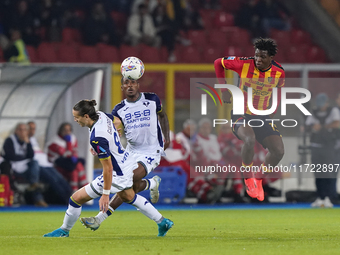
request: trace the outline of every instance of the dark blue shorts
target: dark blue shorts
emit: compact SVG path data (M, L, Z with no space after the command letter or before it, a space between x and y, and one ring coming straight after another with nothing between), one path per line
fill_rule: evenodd
M262 143L265 138L272 135L277 135L281 137L281 135L274 122L270 121L270 119L269 115L264 116L252 115L244 114L246 115L233 115L231 112L232 123L233 121L232 130L233 132L237 138L241 140L237 135L237 131L239 127L245 125L242 123L251 124L249 125L254 126L256 127L252 127L254 131L256 139L256 140L264 146Z

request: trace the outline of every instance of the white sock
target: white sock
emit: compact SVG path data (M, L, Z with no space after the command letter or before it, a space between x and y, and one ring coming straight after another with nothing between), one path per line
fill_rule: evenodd
M152 190L156 187L157 184L155 180L151 178L152 179L148 179L149 183L150 181L149 189Z
M96 217L95 215L95 217L99 223L100 224L115 211L114 210L111 206L109 206L109 210L108 211L104 213L101 210L97 215Z
M70 198L68 208L65 214L62 226L61 227L62 230L66 231L70 231L76 222L79 217L81 213L82 208L80 204L76 203L75 201Z
M134 206L142 213L149 218L154 221L158 224L163 220L163 217L153 205L147 200L143 197L137 194L136 194L133 200L130 202L128 203Z

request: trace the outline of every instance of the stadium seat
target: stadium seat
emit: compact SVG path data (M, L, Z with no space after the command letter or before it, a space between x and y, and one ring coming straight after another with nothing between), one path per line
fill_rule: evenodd
M195 47L193 46L189 46L183 48L180 53L180 62L187 63L200 63L201 61L201 55L200 51Z
M243 54L242 49L236 46L230 46L226 47L223 53L223 56L243 56Z
M40 62L51 63L58 62L58 59L56 49L56 45L52 43L42 42L38 47L37 51L39 58Z
M247 30L239 28L235 29L230 29L226 30L227 36L228 44L232 46L236 46L240 47L249 46L251 43L251 38L250 34Z
M141 84L142 82L144 91L157 91L157 96L158 94L159 98L164 99L165 97L165 85L164 87L165 79L165 73L163 72L145 72L141 79Z
M204 50L202 56L203 63L207 63L211 64L218 58L222 57L221 49L217 47L209 47Z
M287 61L290 63L305 63L306 61L306 48L302 46L292 46L288 49L289 50L285 52L287 57Z
M134 47L126 45L122 45L120 48L120 52L121 60L123 60L128 57L133 56L137 57L142 59L140 53L140 49L139 45L138 45Z
M205 48L207 44L206 31L207 30L191 30L188 32L188 36L187 38L191 41L192 45L196 45L203 49Z
M217 11L215 17L214 16L214 21L213 23L215 27L220 28L222 29L227 27L234 26L234 16L232 14L221 11Z
M59 62L66 63L74 63L79 62L78 49L78 48L68 44L60 44L58 51L59 61Z
M99 60L99 56L98 52L97 47L81 45L79 49L79 60L80 62L89 63L96 63L100 62Z
M237 9L238 11L240 7L242 1L238 0L220 0L219 2L222 10L231 13L236 13Z
M311 46L307 49L306 58L306 62L311 63L325 63L327 62L327 58L325 53L323 49L317 46Z
M118 49L115 47L110 45L102 44L98 44L97 47L98 47L98 51L99 61L105 63L117 62L121 62L123 59L120 58Z
M140 51L141 58L144 63L158 63L162 62L161 59L161 54L159 49L157 48L145 45L142 45Z
M270 32L270 38L273 38L275 40L279 47L283 47L288 46L291 44L290 39L290 32L286 31L276 30L277 29L272 29Z
M81 36L79 30L70 28L67 28L67 27L62 30L62 43L67 44L77 43L81 42Z
M227 33L219 29L213 29L209 31L208 38L209 46L211 46L216 47L222 49L220 48L224 48L229 45L230 45L228 40L227 39ZM202 50L205 51L205 49Z
M291 36L290 37L290 41L291 43L296 45L303 44L307 44L311 45L312 42L311 41L310 34L308 32L301 30L300 30L295 29L290 32Z
M127 24L127 19L128 19L127 15L121 12L113 11L110 14L110 15L113 20L115 25L115 30L116 28L118 32L121 36L122 35L125 33Z
M201 9L199 12L204 24L204 28L206 29L210 29L214 26L213 22L212 22L215 16L216 12L215 10L207 9Z
M36 48L32 46L28 45L26 45L26 49L29 56L30 60L32 63L36 63L39 62L39 59Z

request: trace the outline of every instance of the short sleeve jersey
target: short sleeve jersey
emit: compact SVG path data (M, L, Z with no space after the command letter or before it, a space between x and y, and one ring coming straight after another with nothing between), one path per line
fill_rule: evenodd
M158 113L162 111L162 105L158 96L153 93L141 93L139 98L135 101L131 102L125 99L119 104L115 106L112 112L112 115L120 119L124 126L124 131L128 142L127 149L137 153L146 154L152 154L163 151L163 136L158 119Z
M221 59L222 65L225 69L229 69L238 73L240 77L240 82L238 86L242 91L244 95L245 99L245 114L252 114L247 105L248 88L252 87L252 100L254 108L258 110L266 110L269 106L272 93L274 87L283 88L285 81L285 72L281 65L273 60L269 68L265 70L260 70L255 66L255 62L254 57L244 58L246 57L226 57Z

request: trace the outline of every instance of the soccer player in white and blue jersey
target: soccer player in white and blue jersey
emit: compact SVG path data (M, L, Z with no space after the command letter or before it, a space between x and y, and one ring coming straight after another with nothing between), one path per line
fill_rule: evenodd
M162 107L161 101L157 95L153 93L144 93L140 92L140 83L136 80L131 80L127 78L121 78L121 87L126 98L114 107L112 114L115 118L115 124L123 124L125 133L128 143L126 149L138 164L138 168L134 170L134 189L136 193L149 189L150 191L151 202L156 203L159 197L158 188L160 179L157 175L148 180L142 179L159 165L162 155L164 155L164 150L170 145L169 130L169 125L167 116ZM93 217L88 217L80 218L83 224L92 230L97 230L102 222L115 210L124 202L117 196L111 200L108 212L99 212L97 216Z
M109 197L110 193L117 193L121 200L134 206L146 216L153 220L158 224L159 236L164 236L174 223L170 220L165 218L143 197L135 193L132 187L134 170L138 167L135 158L131 156L129 152L124 150L120 142L119 135L112 121L114 116L98 111L97 113L94 107L96 104L96 100L82 100L73 107L73 113L74 119L79 125L90 129L90 143L94 151L96 151L103 168L103 173L89 184L75 192L71 197L69 203L62 226L50 233L44 235L44 237L68 237L71 229L74 225L81 213L82 204L101 196L99 203L100 210L104 212L108 211L109 207Z

